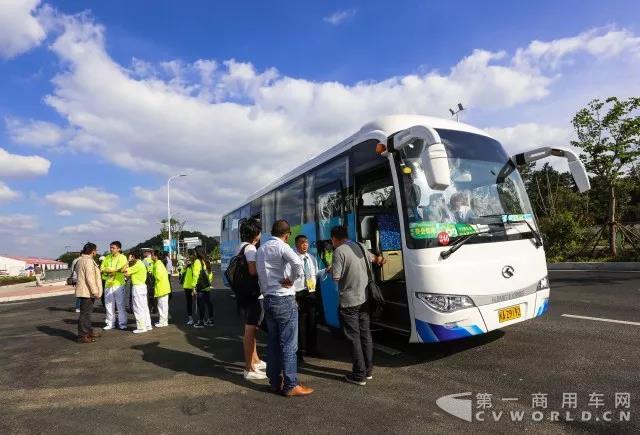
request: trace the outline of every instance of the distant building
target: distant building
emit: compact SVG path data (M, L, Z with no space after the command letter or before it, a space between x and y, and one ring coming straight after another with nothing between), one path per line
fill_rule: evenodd
M16 276L22 274L31 272L37 263L39 265L46 271L51 270L69 269L66 263L51 259L34 257L4 256L0 255L0 275Z

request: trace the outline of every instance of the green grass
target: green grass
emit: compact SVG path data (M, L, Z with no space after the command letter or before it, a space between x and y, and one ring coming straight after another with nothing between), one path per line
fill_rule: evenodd
M35 277L29 277L23 276L21 277L0 277L0 286L5 286L15 284L31 282L35 281Z

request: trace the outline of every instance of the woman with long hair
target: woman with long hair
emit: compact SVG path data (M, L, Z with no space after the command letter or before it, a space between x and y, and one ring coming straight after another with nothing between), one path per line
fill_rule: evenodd
M194 277L195 283L195 288L197 296L197 304L199 319L194 326L196 328L202 328L205 326L214 326L214 321L213 306L211 300L210 294L213 276L211 270L211 265L204 252L203 248L199 246L195 248L195 254L196 258L195 262L199 262L201 266L200 271L197 277Z

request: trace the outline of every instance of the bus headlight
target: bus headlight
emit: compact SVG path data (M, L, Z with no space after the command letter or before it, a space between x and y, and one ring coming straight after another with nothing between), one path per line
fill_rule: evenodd
M546 276L540 280L537 286L537 291L550 288L549 287L549 281L547 276Z
M473 301L468 296L435 294L428 293L416 292L415 295L419 299L435 310L441 312L451 312L467 308L473 307L474 305Z

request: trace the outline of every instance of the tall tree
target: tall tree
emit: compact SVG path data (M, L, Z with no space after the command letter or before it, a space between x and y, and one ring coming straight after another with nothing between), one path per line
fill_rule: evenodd
M638 113L640 106L640 98L630 98L622 101L614 96L602 101L598 99L593 100L576 114L572 121L578 140L572 141L572 145L580 148L585 152L581 155L587 170L604 180L608 191L608 209L607 224L609 228L609 239L610 255L617 256L616 235L618 223L616 219L616 203L620 180L630 169L634 163L640 156L640 117Z

